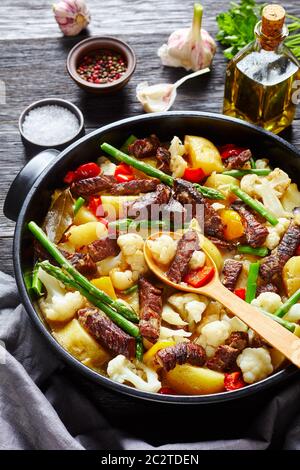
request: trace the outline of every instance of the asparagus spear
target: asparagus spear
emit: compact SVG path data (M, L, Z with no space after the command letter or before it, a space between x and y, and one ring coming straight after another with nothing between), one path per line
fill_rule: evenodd
M277 314L272 314L266 311L260 309L263 314L268 317L275 321L293 333L296 330L297 326L296 324L283 319L277 316L275 315Z
M132 336L136 338L140 338L140 334L138 326L134 324L125 318L109 306L102 302L94 296L73 279L68 276L69 275L64 274L61 268L54 266L47 260L40 263L39 264L40 267L49 274L57 279L61 282L67 287L72 288L78 291L90 302L101 310L110 317L112 321L118 325L119 327Z
M299 289L278 309L277 310L274 315L281 318L282 317L288 312L290 308L300 300L300 289Z
M256 292L258 275L260 266L259 262L255 262L250 264L247 282L246 295L245 301L250 304L255 297Z
M234 177L242 177L249 174L255 174L261 176L266 176L270 174L271 172L271 170L267 169L253 169L241 170L233 169L231 170L225 171L221 174L228 175Z
M231 191L237 196L246 204L262 216L269 222L274 226L278 224L278 219L269 212L262 203L256 200L251 197L245 192L238 187L234 185L231 185Z
M72 265L62 254L55 245L51 242L43 231L35 222L31 221L27 226L34 236L48 252L58 263L63 269L67 272L85 289L92 295L101 301L109 305L126 318L133 321L137 321L137 317L133 310L126 306L121 302L117 300L114 300L105 293L89 282L88 279L78 272Z
M131 287L123 291L122 290L122 294L127 295L129 295L136 292L137 290L138 292L138 285L136 284Z
M247 254L263 257L267 256L267 255L269 252L268 248L266 247L253 248L247 245L239 245L237 248L238 253Z
M137 137L133 135L130 135L123 144L120 149L123 152L127 153L128 151L128 147L137 140Z
M103 143L100 148L110 156L119 161L127 164L141 171L149 176L154 177L158 179L167 185L172 187L174 183L174 179L172 176L168 175L160 170L155 168L148 164L131 156L130 156L107 143ZM195 184L196 189L204 195L205 197L213 199L224 199L224 195L218 191L214 189Z
M80 209L84 204L85 203L85 199L80 196L76 201L74 205L74 215L76 215Z
M43 294L42 290L43 288L42 283L39 278L38 275L39 266L37 262L34 267L33 273L32 276L31 290L37 297L41 297Z

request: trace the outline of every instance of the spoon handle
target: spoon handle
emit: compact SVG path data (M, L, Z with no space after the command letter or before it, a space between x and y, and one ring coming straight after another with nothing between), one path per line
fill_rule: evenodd
M180 79L176 82L174 84L174 88L176 89L180 86L186 81L190 79L198 76L209 72L211 70L208 68L204 68L206 69L202 69L190 74L186 75Z
M270 318L263 315L259 310L247 303L230 291L220 282L216 281L209 284L201 289L201 293L207 295L221 303L235 315L245 323L271 345L279 351L295 365L300 368L300 339L289 331Z

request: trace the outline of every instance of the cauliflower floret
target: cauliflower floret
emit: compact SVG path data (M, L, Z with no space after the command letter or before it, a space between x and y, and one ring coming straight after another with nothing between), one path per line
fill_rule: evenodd
M161 388L161 384L159 380L156 372L144 364L136 360L133 362L129 361L126 357L122 355L118 355L108 363L107 369L107 373L110 378L115 381L119 383L129 383L139 390L156 393Z
M214 354L216 348L222 344L223 344L230 334L230 330L228 322L221 320L221 321L217 320L206 324L202 329L199 338L195 341L199 344L206 350L206 354L210 357Z
M272 314L276 312L276 310L282 306L282 302L281 297L277 294L273 292L266 292L262 293L255 299L251 302L251 305L266 311Z
M177 136L175 136L172 140L169 149L170 155L171 153L170 164L170 168L172 172L172 176L175 177L182 177L187 167L187 163L182 156L184 155L185 151L185 147Z
M139 278L139 276L147 271L147 265L144 256L143 250L144 242L143 238L139 235L134 233L130 233L119 236L117 242L121 250L123 256L127 263L131 267L132 273L132 280L135 281Z
M206 307L206 303L197 301L198 300L192 300L194 301L187 302L185 306L185 310L187 314L187 319L189 323L193 322L198 323L201 321L203 312L205 311Z
M291 307L284 317L285 320L289 320L288 321L297 323L300 319L300 303L297 303Z
M225 209L226 207L225 205L217 202L214 203L210 205L214 208L213 209L217 211ZM220 190L221 185L219 188Z
M256 163L256 168L259 169L267 169L271 168L269 166L269 160L267 159L258 159L257 161L256 159L255 165Z
M175 255L177 246L177 242L168 235L162 235L154 240L148 240L148 246L155 261L163 265L168 265L173 259Z
M249 384L256 382L265 378L272 373L273 369L270 353L264 348L245 348L242 352L238 357L236 361L242 372L244 381Z
M113 269L110 273L110 277L113 285L116 289L121 291L129 288L133 286L134 282L133 276L133 272L131 270L121 271L120 271L116 268L117 269Z
M163 320L171 325L178 326L184 326L188 324L188 323L183 320L182 319L179 314L175 311L168 305L164 305L163 307L162 314L162 318Z
M268 229L269 233L266 239L264 244L267 248L271 250L277 247L281 239L281 238L287 229L289 225L289 219L285 218L278 218L279 222L274 227L270 224L268 224Z
M194 252L189 262L189 268L192 269L197 269L204 266L206 261L206 256L204 252L199 250L200 251L194 251Z
M190 337L193 334L190 332L188 332L182 329L176 329L176 330L169 328L161 326L160 331L159 341L164 340L182 341L185 337L186 338Z
M248 331L248 326L236 316L230 318L226 313L222 316L222 320L227 321L230 329L230 333L238 331L244 332Z
M117 166L104 156L102 156L98 158L97 163L100 167L104 175L114 175L116 167Z
M287 215L279 199L281 197L291 181L286 173L277 168L268 175L264 177L253 174L245 175L241 180L240 186L242 190L248 193L252 197L259 199L261 199L265 207L277 217L284 217Z
M111 256L104 259L103 260L96 263L98 271L101 276L108 276L112 270L118 267L122 264L123 259L122 258L122 254L121 252L116 256Z
M39 269L38 277L45 287L47 291L47 295L46 298L42 298L39 302L40 307L48 320L63 322L73 318L78 310L84 306L85 300L78 291L72 292L68 292L62 287L58 280L41 269Z

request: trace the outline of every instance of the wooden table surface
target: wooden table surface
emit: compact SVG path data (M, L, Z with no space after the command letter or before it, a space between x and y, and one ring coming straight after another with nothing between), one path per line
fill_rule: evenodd
M12 274L13 270L11 255L14 223L4 217L2 208L6 193L14 177L30 157L25 151L20 139L17 123L18 117L25 106L38 99L54 96L71 100L83 110L86 122L86 131L89 132L108 122L141 113L141 109L135 98L135 87L138 82L146 79L153 83L159 80L171 81L183 75L183 71L161 67L156 51L158 47L175 28L188 26L192 14L193 0L107 0L103 2L99 0L87 0L93 17L88 34L120 36L128 41L137 53L138 65L134 78L123 93L119 95L120 101L114 99L111 106L108 98L93 98L80 91L68 77L65 68L65 62L69 49L79 38L72 40L63 38L53 17L50 0L1 0L0 31L0 80L6 84L6 104L0 106L0 270ZM196 84L183 86L173 109L178 110L200 110L221 112L225 69L226 63L219 45L212 72L209 79L202 77ZM218 1L202 0L205 10L203 25L213 35L217 33L216 14L228 8L229 0ZM300 121L298 116L292 128L285 134L286 138L295 144L300 144ZM300 8L291 0L283 0L282 3L290 13L300 14Z

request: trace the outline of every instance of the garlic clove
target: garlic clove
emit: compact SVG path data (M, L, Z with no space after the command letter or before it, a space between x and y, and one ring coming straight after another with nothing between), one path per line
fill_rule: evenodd
M78 35L81 31L87 27L90 21L90 13L85 0L63 0L53 5L53 10L55 18L62 32L67 36L73 36Z
M144 111L149 113L154 112L165 112L171 107L175 100L176 96L176 88L173 84L169 84L163 83L149 86L147 81L141 83L137 86L136 93L137 98L141 103L143 107Z

